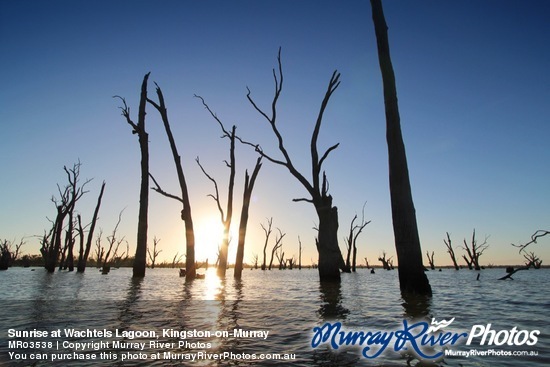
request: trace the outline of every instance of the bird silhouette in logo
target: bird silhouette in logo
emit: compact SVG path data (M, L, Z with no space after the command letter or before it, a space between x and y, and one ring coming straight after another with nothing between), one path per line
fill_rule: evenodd
M455 320L454 316L453 318L448 321L447 321L444 319L438 322L435 318L432 318L431 324L427 331L428 333L435 332L448 326Z

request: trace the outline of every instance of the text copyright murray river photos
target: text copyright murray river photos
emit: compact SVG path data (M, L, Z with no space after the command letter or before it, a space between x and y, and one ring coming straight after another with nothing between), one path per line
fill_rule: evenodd
M203 360L291 360L296 359L296 355L289 353L254 353L210 352L213 344L209 339L254 339L267 340L270 331L262 330L248 330L240 329L209 331L164 329L160 332L152 330L122 330L92 329L78 330L74 329L40 330L20 330L8 329L9 345L8 355L10 360L115 360L125 361L132 360L186 360L190 361ZM84 338L88 341L75 341L74 338ZM165 340L179 339L177 342ZM109 338L115 340L103 340Z

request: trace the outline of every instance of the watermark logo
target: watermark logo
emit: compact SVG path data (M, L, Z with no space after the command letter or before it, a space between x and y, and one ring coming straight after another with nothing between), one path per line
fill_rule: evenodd
M402 320L402 328L390 331L381 331L345 330L340 322L326 322L323 326L313 328L313 335L311 341L311 347L316 348L322 344L327 344L335 350L347 346L361 346L361 353L364 358L373 359L379 356L387 350L398 352L407 350L413 352L422 359L440 359L445 352L441 348L452 346L463 342L468 346L475 342L480 345L497 346L507 345L512 346L535 345L538 340L539 330L528 331L524 330L518 330L516 326L510 330L492 330L491 324L481 325L474 325L469 332L456 332L444 330L454 322L455 318L448 320L443 319L439 321L432 319L430 323L423 321L410 323L406 320Z

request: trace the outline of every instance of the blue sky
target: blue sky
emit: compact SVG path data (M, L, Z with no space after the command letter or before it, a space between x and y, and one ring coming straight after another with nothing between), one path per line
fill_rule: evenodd
M139 148L112 95L125 96L134 113L137 109L140 83L146 71L162 87L190 188L197 233L198 258L212 258L217 244L212 236L218 215L214 202L206 196L214 190L194 161L196 155L225 191L228 173L222 161L228 158L228 142L219 139L220 130L193 94L201 95L228 127L236 123L238 133L275 154L274 138L267 125L245 99L247 85L260 106L269 108L273 92L272 68L276 66L277 49L281 46L285 83L279 106L279 125L296 164L305 173L309 172L309 139L322 98L333 70L341 72L342 83L333 96L322 127L319 150L340 142L325 164L335 205L339 208L342 241L351 220L366 200L365 217L371 222L360 237L359 258L368 257L372 264L383 250L394 256L389 195L382 88L369 1L79 1L0 1L0 122L2 126L0 200L0 238L15 239L28 235L25 253L38 253L38 240L56 211L50 199L65 179L63 169L80 159L82 179L94 178L78 208L85 221L90 219L102 179L108 182L98 225L107 233L113 229L119 212L124 209L121 231L133 247L135 239L139 189ZM523 259L509 243L525 243L536 229L549 229L550 93L550 4L546 1L385 1L384 5L397 84L403 130L423 251L435 251L436 263L450 263L442 240L449 231L457 247L475 228L481 241L487 235L490 246L481 259L484 264L520 263ZM287 256L298 255L298 235L303 240L305 264L316 258L314 240L315 212L309 204L290 201L306 192L283 168L265 162L254 190L245 261L262 252L263 233L259 224L272 216L274 225L286 233L284 248ZM149 238L160 237L161 257L170 258L185 247L178 203L151 192ZM155 111L150 106L147 124L150 136L151 171L167 191L178 192L177 178L163 129ZM246 147L237 146L236 227L245 169L252 170L256 154ZM550 261L550 238L530 247L546 262Z

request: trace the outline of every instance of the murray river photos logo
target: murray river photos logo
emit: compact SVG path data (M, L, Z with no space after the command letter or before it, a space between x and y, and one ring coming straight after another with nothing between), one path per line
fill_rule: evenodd
M432 319L431 324L426 321L411 323L407 320L403 320L401 329L390 331L350 331L344 330L340 322L332 323L328 322L319 327L314 327L311 345L314 349L323 344L327 344L335 350L345 346L358 346L362 348L361 353L364 358L372 359L381 355L389 348L396 352L407 350L412 351L422 359L437 359L443 356L444 352L442 348L462 343L466 345L509 346L534 346L538 340L539 330L518 330L516 326L509 330L493 330L491 324L479 325L474 325L469 332L456 332L444 330L455 321L455 317L449 320L436 321Z

